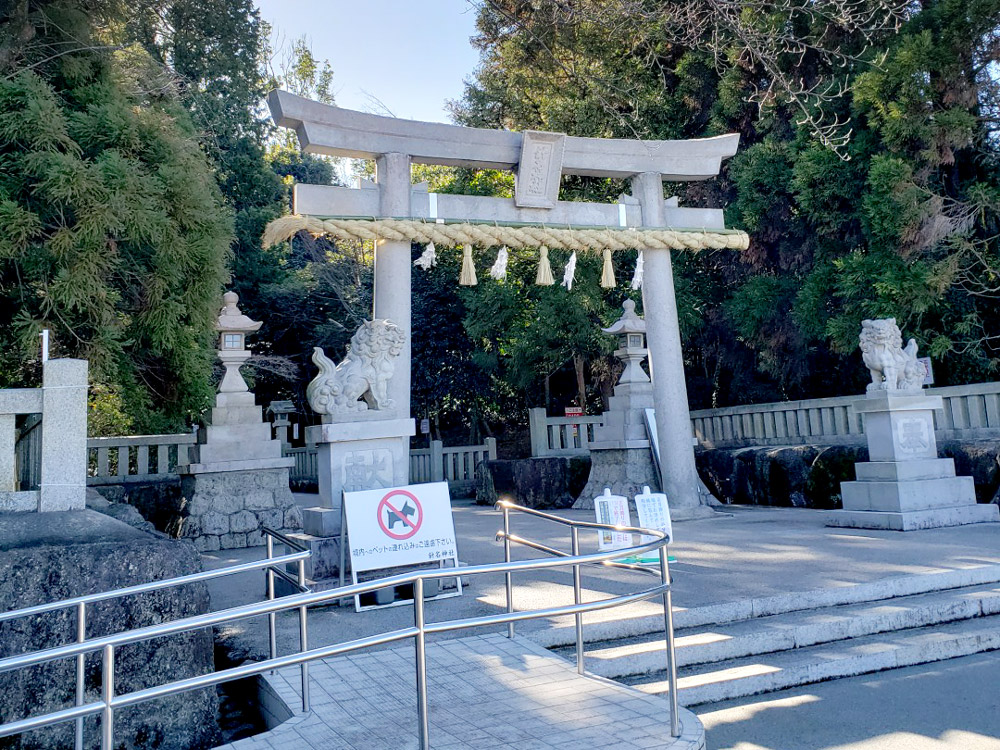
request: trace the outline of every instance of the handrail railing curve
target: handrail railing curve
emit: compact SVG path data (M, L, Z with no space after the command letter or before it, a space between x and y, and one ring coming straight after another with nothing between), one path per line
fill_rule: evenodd
M427 623L424 619L423 581L455 576L455 569L420 570L316 592L305 588L304 563L308 551L273 558L273 540L297 548L295 541L267 529L267 560L233 566L239 572L264 568L268 581L268 600L127 631L0 659L0 673L72 657L80 661L89 653L102 652L105 666L101 700L84 703L81 684L77 706L0 725L0 737L74 720L81 726L84 716L102 714L102 750L113 748L113 716L116 709L286 667L301 666L303 711L309 711L308 664L313 661L374 646L414 638L416 649L418 723L421 748L429 748L425 644L427 634L451 632L478 627L507 624L509 637L514 635L513 623L573 614L577 625L577 667L583 674L582 614L646 600L659 596L663 597L672 737L679 737L679 732L670 584L666 548L670 540L659 530L577 521L503 501L496 505L504 514L504 530L497 535L504 541L505 562L462 567L461 576L504 573L507 582L508 612ZM112 673L116 648L130 644L268 614L271 648L269 659L115 696ZM413 587L414 625L338 644L309 649L306 628L308 607L335 603L341 599L407 584ZM589 602L581 601L580 568L585 565L625 566L616 558L659 552L659 584L648 589ZM574 582L574 604L522 611L513 611L511 576L515 573L572 566ZM509 544L531 541L510 533L510 514L513 510L571 527L573 551L568 554L545 545L529 545L554 557L511 561ZM580 528L645 535L653 540L621 549L579 554L579 532ZM296 653L278 657L275 646L274 619L277 612L299 610L300 650ZM275 598L273 583L277 564L297 562L299 593ZM0 620L71 606L64 601L1 614ZM182 578L188 583L228 574L229 568ZM130 593L144 593L144 586L162 588L166 581L129 587Z

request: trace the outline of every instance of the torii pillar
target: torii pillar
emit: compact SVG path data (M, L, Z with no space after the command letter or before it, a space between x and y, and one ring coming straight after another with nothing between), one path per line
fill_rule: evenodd
M655 408L661 478L661 491L668 496L673 519L680 520L713 514L713 510L702 504L693 448L690 438L692 433L670 250L646 248L643 252L644 261L642 293L649 362ZM632 194L640 202L644 227L665 227L662 174L645 172L632 178Z
M410 419L412 330L411 325L411 242L379 241L375 249L373 318L391 320L407 335L399 360L401 364L397 367L389 385L389 394L395 405L394 410L400 419ZM411 216L411 160L409 155L396 152L384 154L376 158L376 182L379 187L380 216L403 217Z

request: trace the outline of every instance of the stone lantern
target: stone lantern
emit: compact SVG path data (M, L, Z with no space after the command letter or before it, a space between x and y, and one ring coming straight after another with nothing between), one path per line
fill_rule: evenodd
M282 457L282 442L272 438L271 425L263 419L262 411L239 371L251 354L245 343L247 334L257 331L262 326L239 311L237 294L227 291L216 325L219 336L218 356L226 368L209 419L198 431L197 444L190 449L190 463L183 469L181 490L185 513L181 527L181 536L192 540L200 551L259 546L264 544L263 526L289 534L301 528L301 514L292 497L289 486L289 470L295 459Z
M238 309L238 294L230 291L223 296L225 304L217 321L216 328L220 333L218 356L226 369L219 387L219 393L232 393L245 392L249 390L239 371L241 366L252 354L245 344L245 336L260 329L262 323L253 321Z
M635 302L629 299L623 303L624 314L611 326L602 330L607 333L617 335L620 347L613 353L625 363L625 368L618 382L619 385L634 383L649 383L650 379L642 368L641 363L648 355L646 344L646 328L645 321L635 313Z
M654 407L652 383L640 364L648 355L646 344L646 323L635 311L635 302L627 299L623 304L623 314L613 325L601 330L618 338L618 349L613 353L626 364L603 415L603 424L594 428L594 439L589 444L591 463L590 479L573 507L578 508L593 508L593 497L600 495L607 487L614 494L630 498L642 492L644 486L659 488L660 480L653 460L646 422L645 411Z

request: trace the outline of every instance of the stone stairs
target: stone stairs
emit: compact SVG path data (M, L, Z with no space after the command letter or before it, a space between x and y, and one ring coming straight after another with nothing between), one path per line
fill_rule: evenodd
M854 586L789 594L675 611L679 701L689 706L756 694L837 678L921 664L1000 648L1000 564L975 568L887 579ZM586 669L593 674L620 681L654 695L667 691L661 614L623 620L606 620L585 625ZM554 651L573 659L573 629L571 624L535 633L531 637Z

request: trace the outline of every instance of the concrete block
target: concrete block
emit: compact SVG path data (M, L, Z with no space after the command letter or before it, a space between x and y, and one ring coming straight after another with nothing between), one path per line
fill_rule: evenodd
M30 512L38 510L39 495L39 491L21 491L19 492L0 492L0 512Z
M327 579L339 578L340 546L340 537L318 537L305 533L289 533L288 536L310 550L312 556L304 561L305 574L308 579L313 581ZM288 572L294 575L296 566L292 564ZM349 571L349 556L345 555L345 561Z
M905 481L873 481L845 482L841 485L844 510L908 512L975 504L974 484L972 477L951 477L947 478Z
M15 414L0 414L0 493L13 493L18 489L15 468Z
M992 504L979 504L910 512L862 511L832 511L827 514L827 526L906 531L981 523L1000 522L1000 507Z
M87 361L71 359L48 360L43 369L42 408L43 416L41 450L42 471L38 511L43 512L85 509L87 457L86 437L87 431Z
M302 510L303 528L304 533L319 537L330 537L340 534L341 518L341 511L330 508L313 507Z
M869 462L862 462L855 465L857 481L903 481L955 477L954 458L939 458L919 461Z

